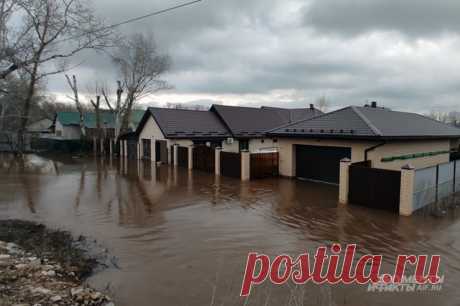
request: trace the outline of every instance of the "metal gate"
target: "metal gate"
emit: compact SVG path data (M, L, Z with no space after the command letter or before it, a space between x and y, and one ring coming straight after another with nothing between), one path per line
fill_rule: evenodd
M365 162L352 164L349 169L349 200L351 204L354 204L373 208L389 210L395 212L399 212L400 197L401 171L386 170L384 169L371 168L369 163Z
M346 157L351 158L351 149L347 147L318 146L302 145L296 145L296 152L295 150L296 158L296 177L309 180L325 182L335 184L339 184L340 160Z
M258 179L278 176L278 167L279 155L277 151L272 153L258 153L250 155L250 175L251 179Z
M143 156L143 160L144 159L150 160L151 158L151 140L149 139L142 139Z
M220 163L221 171L221 175L226 176L237 178L241 178L241 154L239 153L225 152L221 152L220 157L221 158Z
M215 149L212 148L204 145L200 145L193 148L193 168L199 170L214 173L215 167Z
M186 147L180 147L179 145L178 150L178 166L188 168L188 148Z

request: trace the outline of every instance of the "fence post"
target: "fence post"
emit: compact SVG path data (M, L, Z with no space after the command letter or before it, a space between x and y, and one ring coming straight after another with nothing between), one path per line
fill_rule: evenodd
M250 152L246 150L241 152L241 179L242 181L246 181L250 180Z
M215 147L215 175L219 176L221 175L220 171L221 153L222 149L221 147L217 147L216 149Z
M413 214L414 209L413 205L415 176L415 168L409 164L402 167L401 172L401 177L400 200L400 207L399 211L400 215L405 216L409 216Z
M176 168L178 165L178 150L179 146L178 144L174 144L173 147L173 156L174 162L173 160L173 164Z
M349 168L351 164L351 160L349 158L345 158L340 161L340 167L339 188L339 203L344 204L348 204L349 184Z
M453 173L453 194L457 193L456 192L456 166L457 160L454 160L454 163L453 168L454 166Z
M193 145L192 145L188 147L188 169L191 170L193 169Z

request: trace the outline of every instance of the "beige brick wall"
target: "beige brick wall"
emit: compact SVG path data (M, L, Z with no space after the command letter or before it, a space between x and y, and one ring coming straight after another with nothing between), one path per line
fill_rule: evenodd
M278 150L279 146L279 143L274 141L274 139L270 138L265 138L261 139L250 139L249 142L249 149L250 153L257 153L266 151L271 150ZM227 144L226 140L222 142L222 148L224 152L231 152L238 153L239 151L239 143L238 139L234 139L234 142L231 144Z
M352 163L357 162L364 160L364 149L371 146L375 143L370 142L348 141L344 140L304 139L291 139L281 138L278 140L279 146L280 157L279 164L279 170L281 175L284 176L291 177L295 176L296 171L295 158L295 144L303 145L322 146L347 147L353 149L351 150L352 154L351 159Z
M368 159L372 161L373 167L400 171L401 167L409 163L417 169L428 167L449 161L449 154L444 154L435 156L388 162L382 162L381 158L410 154L437 151L449 150L451 143L449 140L429 140L425 141L397 141L389 142L382 146L368 153ZM351 159L352 163L363 161L366 149L380 143L381 142L340 140L314 139L295 139L279 138L280 165L279 168L281 175L290 177L295 176L295 144L303 145L347 147L352 149Z
M449 162L449 154L445 154L433 156L403 160L398 160L390 162L382 162L381 159L387 157L397 156L409 154L450 150L450 140L424 140L422 141L400 141L387 143L383 146L378 148L373 151L369 152L369 159L372 160L372 167L394 170L400 170L401 167L409 163L416 169L424 168L443 163Z

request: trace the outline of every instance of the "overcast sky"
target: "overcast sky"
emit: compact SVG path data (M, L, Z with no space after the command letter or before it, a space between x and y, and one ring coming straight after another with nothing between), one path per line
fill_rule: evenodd
M333 108L349 105L360 105L373 100L393 109L422 112L455 110L460 102L460 0L206 0L198 4L120 28L123 33L138 32L153 33L161 50L170 54L173 64L172 71L164 77L174 88L151 97L147 102L160 105L168 102L199 103L203 104L218 103L255 106L264 105L291 107L302 107L314 102L320 96L326 96ZM94 0L96 13L111 23L134 17L181 3L180 1L154 0ZM77 61L83 63L71 72L76 74L83 85L97 80L106 80L110 83L116 81L116 74L109 59L86 51ZM67 89L63 75L49 79L48 88L62 100Z

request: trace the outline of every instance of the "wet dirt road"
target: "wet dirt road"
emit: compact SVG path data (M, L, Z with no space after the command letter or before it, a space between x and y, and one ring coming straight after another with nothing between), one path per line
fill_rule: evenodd
M27 157L24 164L17 164L8 156L0 156L0 218L18 218L37 221L96 239L106 247L117 260L115 264L90 278L89 282L100 290L109 287L118 305L197 305L459 305L460 292L457 288L460 278L460 210L453 209L443 218L421 215L406 219L386 212L337 204L337 187L328 185L285 179L271 179L242 183L238 180L163 166L154 168L150 163L123 163L119 161L77 160L69 157L45 158L31 155ZM334 243L357 243L361 253L384 254L386 269L393 269L392 261L399 254L440 254L442 258L441 267L446 279L440 292L399 293L367 292L367 286L285 285L281 287L265 284L255 288L248 299L239 298L239 293L248 252L255 251L273 256L284 253L295 255L308 251L312 253L317 246Z

